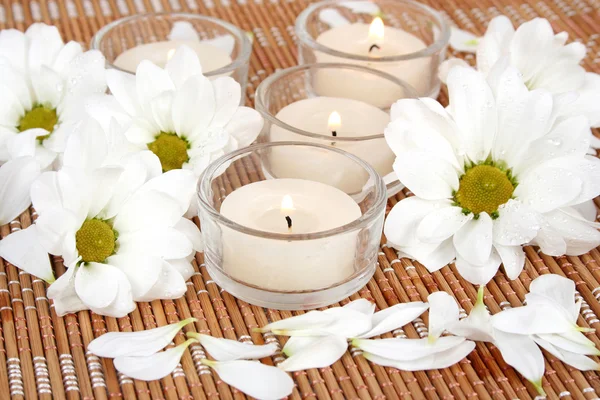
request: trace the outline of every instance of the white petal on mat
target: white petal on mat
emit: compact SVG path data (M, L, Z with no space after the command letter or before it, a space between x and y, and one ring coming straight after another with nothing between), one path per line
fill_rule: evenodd
M404 361L415 360L448 350L457 346L466 340L465 338L456 336L446 336L440 338L432 344L427 338L415 339L398 338L388 339L353 339L352 345L366 352L377 356L399 361Z
M542 339L538 336L534 336L533 338L537 344L560 360L569 365L582 371L600 371L600 364L592 359L581 354L578 354L563 350Z
M373 328L369 331L359 336L362 338L368 338L397 329L407 324L412 321L427 310L429 306L429 303L419 302L411 302L409 303L401 303L385 309L374 314L372 318Z
M12 160L0 166L0 226L8 223L20 215L31 204L30 193L30 187L40 173L40 168L34 157L20 157L20 158Z
M324 336L317 341L301 349L293 354L287 359L277 366L283 370L289 372L315 368L323 368L331 365L341 358L346 351L348 344L346 338L341 336L329 335L331 336Z
M568 278L555 274L546 274L538 277L531 282L529 289L530 294L542 296L545 302L555 305L561 308L572 322L576 322L579 313L579 309L575 301L575 295L576 291L575 282ZM528 303L530 306L532 302L528 299Z
M451 26L450 29L450 36L449 45L455 50L461 52L476 53L478 45L481 38L478 37L470 32Z
M49 283L54 282L55 278L52 269L47 251L42 246L39 241L37 227L35 224L23 230L17 231L7 236L0 241L0 256L17 267L26 272L42 279Z
M441 369L449 367L457 363L467 356L475 347L475 342L469 341L465 341L457 346L448 350L430 355L416 360L404 361L393 360L368 353L363 353L363 357L376 364L391 367L406 371L418 371L436 369Z
M317 341L323 337L317 336L313 337L303 336L290 336L281 352L288 356L290 356L298 352L303 348L313 344Z
M294 382L288 374L278 368L270 366L254 361L241 360L225 362L216 362L204 359L202 363L209 366L217 372L221 380L248 395L261 400L275 400L283 398L292 393L294 386Z
M494 344L500 351L505 362L514 368L535 386L539 393L543 395L542 383L545 367L543 354L530 336L512 334L499 331L494 332Z
M503 246L495 243L494 247L499 255L505 270L507 277L511 280L517 279L524 267L525 263L525 253L522 246Z
M428 296L427 300L429 304L429 341L432 342L436 341L446 329L459 321L459 308L455 298L443 291L439 291L433 293Z
M352 301L347 304L343 306L343 308L352 309L368 315L373 315L375 308L375 304L366 299L362 298L357 300Z
M493 316L493 324L494 328L510 333L525 335L551 333L560 333L575 329L575 324L566 319L560 312L557 312L557 308L546 305L528 305L530 306L518 307L506 310Z
M207 352L217 361L230 361L242 359L258 359L268 357L274 354L278 349L277 343L271 343L263 345L256 345L223 338L212 337L212 336L190 332L187 336L198 340Z
M326 334L337 335L349 338L355 337L371 329L372 325L371 315L365 314L359 311L348 308L340 307L333 307L324 311L324 314L331 315L335 318L334 322L318 330L322 331Z
M590 344L586 345L568 339L562 334L539 334L538 337L545 341L550 343L559 349L578 354L589 355L600 355L600 351L595 346L594 342L590 341ZM583 333L576 331L573 332L577 334L588 340Z
M484 287L480 286L478 293L477 302L470 312L468 317L451 326L448 328L449 332L455 335L464 337L471 340L480 341L493 342L493 336L494 330L491 323L491 316L486 308L483 300L484 294Z
M330 324L335 320L334 316L325 314L320 311L311 311L301 315L295 316L282 320L270 323L262 328L257 328L256 331L261 332L278 331L278 334L288 335L282 332L290 332L296 330L300 330L317 328L321 328Z
M166 351L160 352L146 356L122 356L114 359L114 365L117 370L130 377L139 380L150 381L163 378L171 373L178 365L184 352L191 343L196 340L190 339L183 343Z
M149 356L157 352L167 346L184 326L190 323L197 321L195 318L189 318L182 321L168 325L146 330L134 332L109 332L102 335L92 341L88 346L87 350L98 356L113 358L124 356Z

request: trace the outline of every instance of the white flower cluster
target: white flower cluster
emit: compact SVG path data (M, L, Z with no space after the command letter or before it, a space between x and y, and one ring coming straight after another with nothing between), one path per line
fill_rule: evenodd
M84 52L75 41L64 44L56 28L42 24L34 24L24 33L14 30L0 30L0 216L0 225L8 223L33 204L38 214L35 224L0 241L0 256L23 270L52 283L48 291L59 315L85 309L104 315L121 317L135 309L135 302L179 298L187 291L185 281L194 273L190 262L203 245L197 226L187 218L199 175L212 159L253 142L262 127L262 119L257 111L241 106L241 87L231 76L210 80L203 75L197 55L186 46L179 47L163 70L146 60L140 64L135 75L113 70L105 71L105 58L97 51ZM67 271L55 282L48 254L63 257Z
M554 35L547 20L537 19L521 26L515 33L506 17L495 18L477 48L479 70L471 69L465 62L447 64L448 108L429 98L399 100L392 108L391 121L385 131L387 142L396 155L394 170L400 180L415 196L400 201L388 214L384 231L389 244L399 250L400 255L415 259L433 272L453 261L463 278L475 284L486 284L496 273L501 263L509 279L517 279L526 261L523 246L535 243L548 255L580 255L600 245L599 224L595 222L595 207L591 201L600 194L600 160L586 155L592 138L590 124L597 124L600 113L600 90L598 75L586 73L578 64L586 50L580 43L565 44L566 34Z

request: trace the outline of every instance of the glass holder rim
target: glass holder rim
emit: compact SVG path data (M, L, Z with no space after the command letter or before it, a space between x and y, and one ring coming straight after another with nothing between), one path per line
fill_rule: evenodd
M425 12L437 21L441 27L440 33L440 37L429 46L416 52L394 56L386 56L375 59L368 57L339 51L323 45L314 40L305 27L309 15L313 13L316 9L325 5L331 5L364 0L324 0L319 2L311 4L302 11L295 20L295 32L300 44L305 45L317 51L341 58L357 61L366 62L370 62L375 64L389 62L406 61L431 56L444 49L448 45L450 37L450 27L438 11L424 4L411 0L394 0L394 2L399 4L404 3L421 10Z
M325 238L354 231L376 219L381 209L385 210L387 198L386 186L382 178L371 165L353 154L337 148L319 144L295 141L281 141L255 144L224 155L211 163L205 170L198 181L196 194L199 207L206 211L212 218L225 226L238 232L257 237L290 242L313 240ZM237 223L225 217L211 205L205 194L210 190L212 177L219 169L229 161L247 153L251 153L261 149L285 146L297 146L317 148L335 152L350 159L358 164L367 171L375 187L376 198L373 205L363 215L349 223L333 229L305 234L286 234L274 233L251 228Z
M205 77L224 75L236 70L248 62L252 51L252 44L245 31L238 27L226 21L213 17L200 14L196 14L183 12L155 12L153 13L146 13L130 15L110 22L99 29L92 37L90 41L90 50L96 50L100 51L100 42L110 30L124 23L149 17L162 17L166 16L175 17L183 17L197 20L208 21L219 25L234 34L241 42L240 54L230 63L217 69L207 72L201 72ZM132 72L121 68L106 60L106 67L112 69L129 74L135 74Z

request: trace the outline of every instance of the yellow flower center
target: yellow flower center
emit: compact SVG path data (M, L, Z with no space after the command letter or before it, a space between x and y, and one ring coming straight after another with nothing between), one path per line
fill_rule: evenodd
M40 142L49 137L58 121L56 110L47 108L43 106L35 106L32 110L28 111L21 119L18 127L18 131L22 132L30 129L39 128L45 129L49 134L37 138Z
M148 149L154 153L160 160L163 171L164 172L175 169L181 169L183 164L189 160L187 150L189 147L188 142L174 133L160 132L160 133L155 139L155 140L147 145Z
M460 179L459 188L454 195L454 199L457 205L461 207L465 213L473 212L476 216L482 212L486 212L495 219L498 215L498 207L506 202L512 197L516 184L510 173L510 171L506 172L493 165L482 164L470 167Z
M102 262L114 253L115 247L116 235L112 228L107 222L97 219L91 219L85 221L81 227L76 233L76 247L83 262Z

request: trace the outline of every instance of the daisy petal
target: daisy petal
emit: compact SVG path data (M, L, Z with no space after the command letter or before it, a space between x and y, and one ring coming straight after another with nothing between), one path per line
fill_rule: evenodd
M475 53L480 40L480 38L470 32L456 28L457 27L450 27L450 39L449 43L452 48L457 51L462 52Z
M162 259L162 265L160 277L149 291L142 296L141 301L151 301L157 299L176 299L182 297L187 290L187 286L183 277L176 268L166 261Z
M368 339L353 339L352 345L370 354L392 360L403 361L415 360L448 350L457 346L466 340L464 337L450 336L440 337L434 344L426 338L416 339L397 338L387 339L378 339L374 340Z
M187 348L195 340L191 339L181 344L168 350L145 356L122 356L114 358L114 366L120 372L132 378L140 380L149 381L160 379L170 374L178 365L184 352Z
M541 164L521 178L519 184L513 194L524 203L527 204L536 211L544 213L566 205L576 197L581 191L583 184L582 180L565 169L548 167L547 165Z
M180 135L185 135L191 141L197 136L197 132L201 132L208 127L213 117L216 107L216 101L214 91L210 81L202 75L194 75L185 81L184 85L177 90L173 103L172 110L172 117L175 129Z
M564 254L571 255L580 255L585 253L596 247L600 244L600 232L591 223L580 218L577 218L561 210L555 210L544 215L544 223L549 224L545 228L545 242L539 242L540 246L545 245L543 251L547 254L559 256ZM562 248L558 246L564 242L566 249L561 253L555 253L551 252ZM540 239L538 234L536 241ZM554 242L549 242L550 238ZM552 247L548 246L549 243Z
M170 227L176 224L179 220L183 212L176 201L171 197L163 193L153 190L142 192L139 191L124 203L120 211L115 218L113 226L119 232L131 232L139 229L143 229L165 227ZM149 214L153 217L148 218Z
M234 114L224 127L225 131L234 138L237 143L237 148L247 147L254 142L263 127L264 122L260 113L253 109L248 107L238 107ZM232 151L236 149L229 149Z
M542 339L538 336L533 336L534 339L537 344L563 362L581 371L600 371L600 364L584 355L563 350L555 346L549 342Z
M120 233L117 243L119 244L119 252L123 254L127 252L144 253L168 259L174 259L185 258L193 252L192 244L184 234L173 228L155 229L124 233Z
M501 262L501 260L495 249L493 249L489 258L489 259L480 265L473 265L459 255L457 255L455 264L458 271L462 277L473 284L484 285L488 283L494 276L497 272Z
M425 266L429 272L435 272L442 268L455 259L456 255L454 246L451 239L448 239L438 245L436 244L424 244L408 247L401 247L399 252L399 257L407 257L416 260Z
M492 19L489 24L486 32L477 49L477 69L485 73L488 73L492 67L504 53L507 45L509 44L514 34L514 29L509 18L503 15L501 15Z
M453 191L458 190L458 174L454 167L446 161L425 152L415 151L403 153L401 157L396 158L393 168L401 182L417 196L427 200L439 200L451 198Z
M202 360L202 363L208 365L218 373L221 380L248 395L261 400L275 400L283 398L291 394L294 388L294 382L288 374L278 368L262 364L258 362L241 360L225 362L215 362L207 360Z
M295 316L271 323L261 328L257 328L256 331L261 332L267 332L272 331L285 332L297 330L321 328L331 324L335 320L334 316L326 314L320 311L310 311L304 314Z
M481 212L478 219L473 219L465 223L455 234L453 238L453 242L457 252L461 257L470 263L476 265L481 265L489 260L492 248L493 221L487 213Z
M482 73L469 68L455 67L449 72L447 80L449 99L449 110L459 128L458 132L462 135L462 143L466 146L465 151L470 160L474 162L484 161L488 156L491 150L493 141L496 134L497 120L494 97Z
M6 224L13 220L26 210L31 203L30 194L30 187L40 173L40 167L33 157L21 157L10 161L0 166L0 225Z
M176 87L179 88L183 86L184 82L193 75L197 75L202 73L202 68L197 54L187 45L180 45L171 58L168 60L165 68ZM178 22L175 22L174 28L177 26ZM197 35L195 31L193 33Z
M441 369L449 367L459 362L475 349L475 342L469 341L462 341L459 345L444 351L426 356L418 359L405 361L400 361L378 356L370 353L364 353L363 356L368 360L376 364L395 368L406 371L418 371L436 369Z
M283 349L282 348L282 353L289 357L290 356L298 352L302 349L311 345L318 341L323 337L317 336L312 337L306 336L291 336L287 341Z
M184 326L196 321L196 318L189 318L182 321L168 325L146 330L134 332L109 332L102 335L95 339L88 345L87 350L98 356L108 358L113 358L125 356L150 356L167 346Z
M285 371L289 372L315 368L323 368L331 365L341 358L346 351L348 344L346 338L342 336L331 335L329 336L324 336L320 339L294 353L284 361L278 364L278 367Z
M575 328L575 324L571 322L558 313L556 308L551 306L539 304L509 309L495 315L492 319L494 328L509 333L524 335L552 333L560 333L568 331Z
M196 184L198 179L193 173L193 171L176 169L177 170L171 170L155 177L145 183L141 189L143 191L154 190L168 195L180 205L182 215L187 210L195 193Z
M459 321L459 308L455 299L447 293L442 291L431 293L427 298L429 305L429 342L435 342L447 328Z
M70 136L66 143L63 161L63 165L87 171L101 167L107 155L108 147L106 137L100 125L94 120L87 119L80 123L76 132Z
M525 252L521 246L504 246L496 244L494 246L501 259L507 277L511 280L517 279L524 267L525 263Z
M493 243L505 246L515 246L527 243L533 239L540 228L539 219L539 214L526 205L518 201L512 199L498 208L499 216L494 222L493 229Z
M72 265L68 266L65 272L53 283L49 287L47 293L48 298L53 300L54 307L58 316L62 316L66 314L88 309L87 305L81 301L75 290L74 279L76 272L80 268L73 263Z
M41 244L38 238L38 232L36 224L25 229L17 231L0 240L0 257L28 273L49 282L53 282L55 279L47 252Z
M188 239L192 244L195 251L200 252L204 251L204 246L201 232L195 224L195 223L190 220L186 218L180 218L180 220L175 224L174 228L181 232L185 234Z
M595 343L586 338L584 334L580 332L576 331L571 331L574 333L583 337L583 339L587 340L591 343L587 344L583 344L570 340L563 335L565 334L541 334L536 336L545 341L562 350L573 353L585 355L593 355L597 356L600 355L600 351L595 347Z
M480 286L478 290L478 294L476 303L469 313L468 317L448 327L448 331L454 335L477 341L493 342L493 335L494 331L491 322L491 317L483 301L484 295L484 287Z
M429 308L429 303L419 302L410 302L408 303L400 303L375 313L372 318L373 328L369 331L359 336L362 338L370 338L399 328L409 323L425 312Z
M467 68L471 66L468 63L462 59L458 58L450 58L440 64L438 71L438 76L443 83L446 83L448 74L451 69L456 66L466 67Z
M516 31L510 45L510 50L511 62L519 68L523 75L523 80L526 81L530 80L538 70L540 66L540 60L545 59L551 47L553 46L554 34L553 30L548 20L539 18L536 18L532 20L522 24Z
M81 266L77 272L75 279L75 288L79 297L92 308L101 308L108 307L116 297L118 292L118 275L122 275L121 271L115 267L105 264L90 262Z
M499 331L496 331L494 335L494 344L501 353L505 362L514 368L529 381L534 385L540 394L543 394L542 383L542 378L544 374L545 366L543 354L533 340L529 336L512 334Z
M567 318L576 323L579 314L579 310L575 302L576 288L574 281L565 277L555 274L546 274L538 277L532 281L529 287L529 294L540 296L542 301L547 304L556 306L562 310ZM528 299L528 305L539 304L539 302L534 302Z
M141 104L142 108L147 115L151 115L152 111L149 102L161 94L166 91L174 91L175 87L167 71L159 67L147 60L143 60L137 67L135 76L137 97Z
M334 322L324 327L316 330L325 335L337 335L349 338L354 337L370 330L372 326L370 314L366 314L350 308L342 307L334 307L323 311L324 314L334 316Z
M25 69L26 67L25 63L27 58L26 51L28 47L26 37L24 33L15 29L5 29L0 32L0 56L4 57L11 62L14 67L21 71Z
M215 113L211 122L211 126L223 127L230 121L240 105L241 93L241 88L239 83L230 77L219 77L211 81L215 95Z
M190 332L187 336L198 340L207 352L217 361L230 361L242 359L258 359L268 357L274 354L278 349L277 343L271 343L263 345L256 345L247 343L243 343L233 340L222 338L218 338L207 335Z
M451 206L435 210L427 215L418 226L416 233L419 240L428 243L439 243L454 235L462 226L473 218L472 212L465 216L460 207L455 207Z
M163 259L145 254L131 253L124 254L116 254L107 258L107 263L120 269L127 277L131 285L132 294L134 301L143 301L144 296L148 293L161 277Z
M64 47L59 51L54 62L52 66L53 69L63 74L75 57L83 53L82 45L75 41L71 41L66 43Z
M25 34L29 40L28 62L30 70L35 70L44 65L51 66L53 63L58 53L62 48L64 44L58 30L55 26L51 26L41 23L35 23L28 28Z
M384 227L384 233L389 243L400 246L412 246L421 244L414 233L421 222L427 215L444 206L446 204L424 200L416 196L403 199L394 206L387 216Z
M141 108L137 99L136 83L136 79L135 75L114 69L108 69L106 72L106 80L111 93L127 113L132 116L137 115L141 112Z

